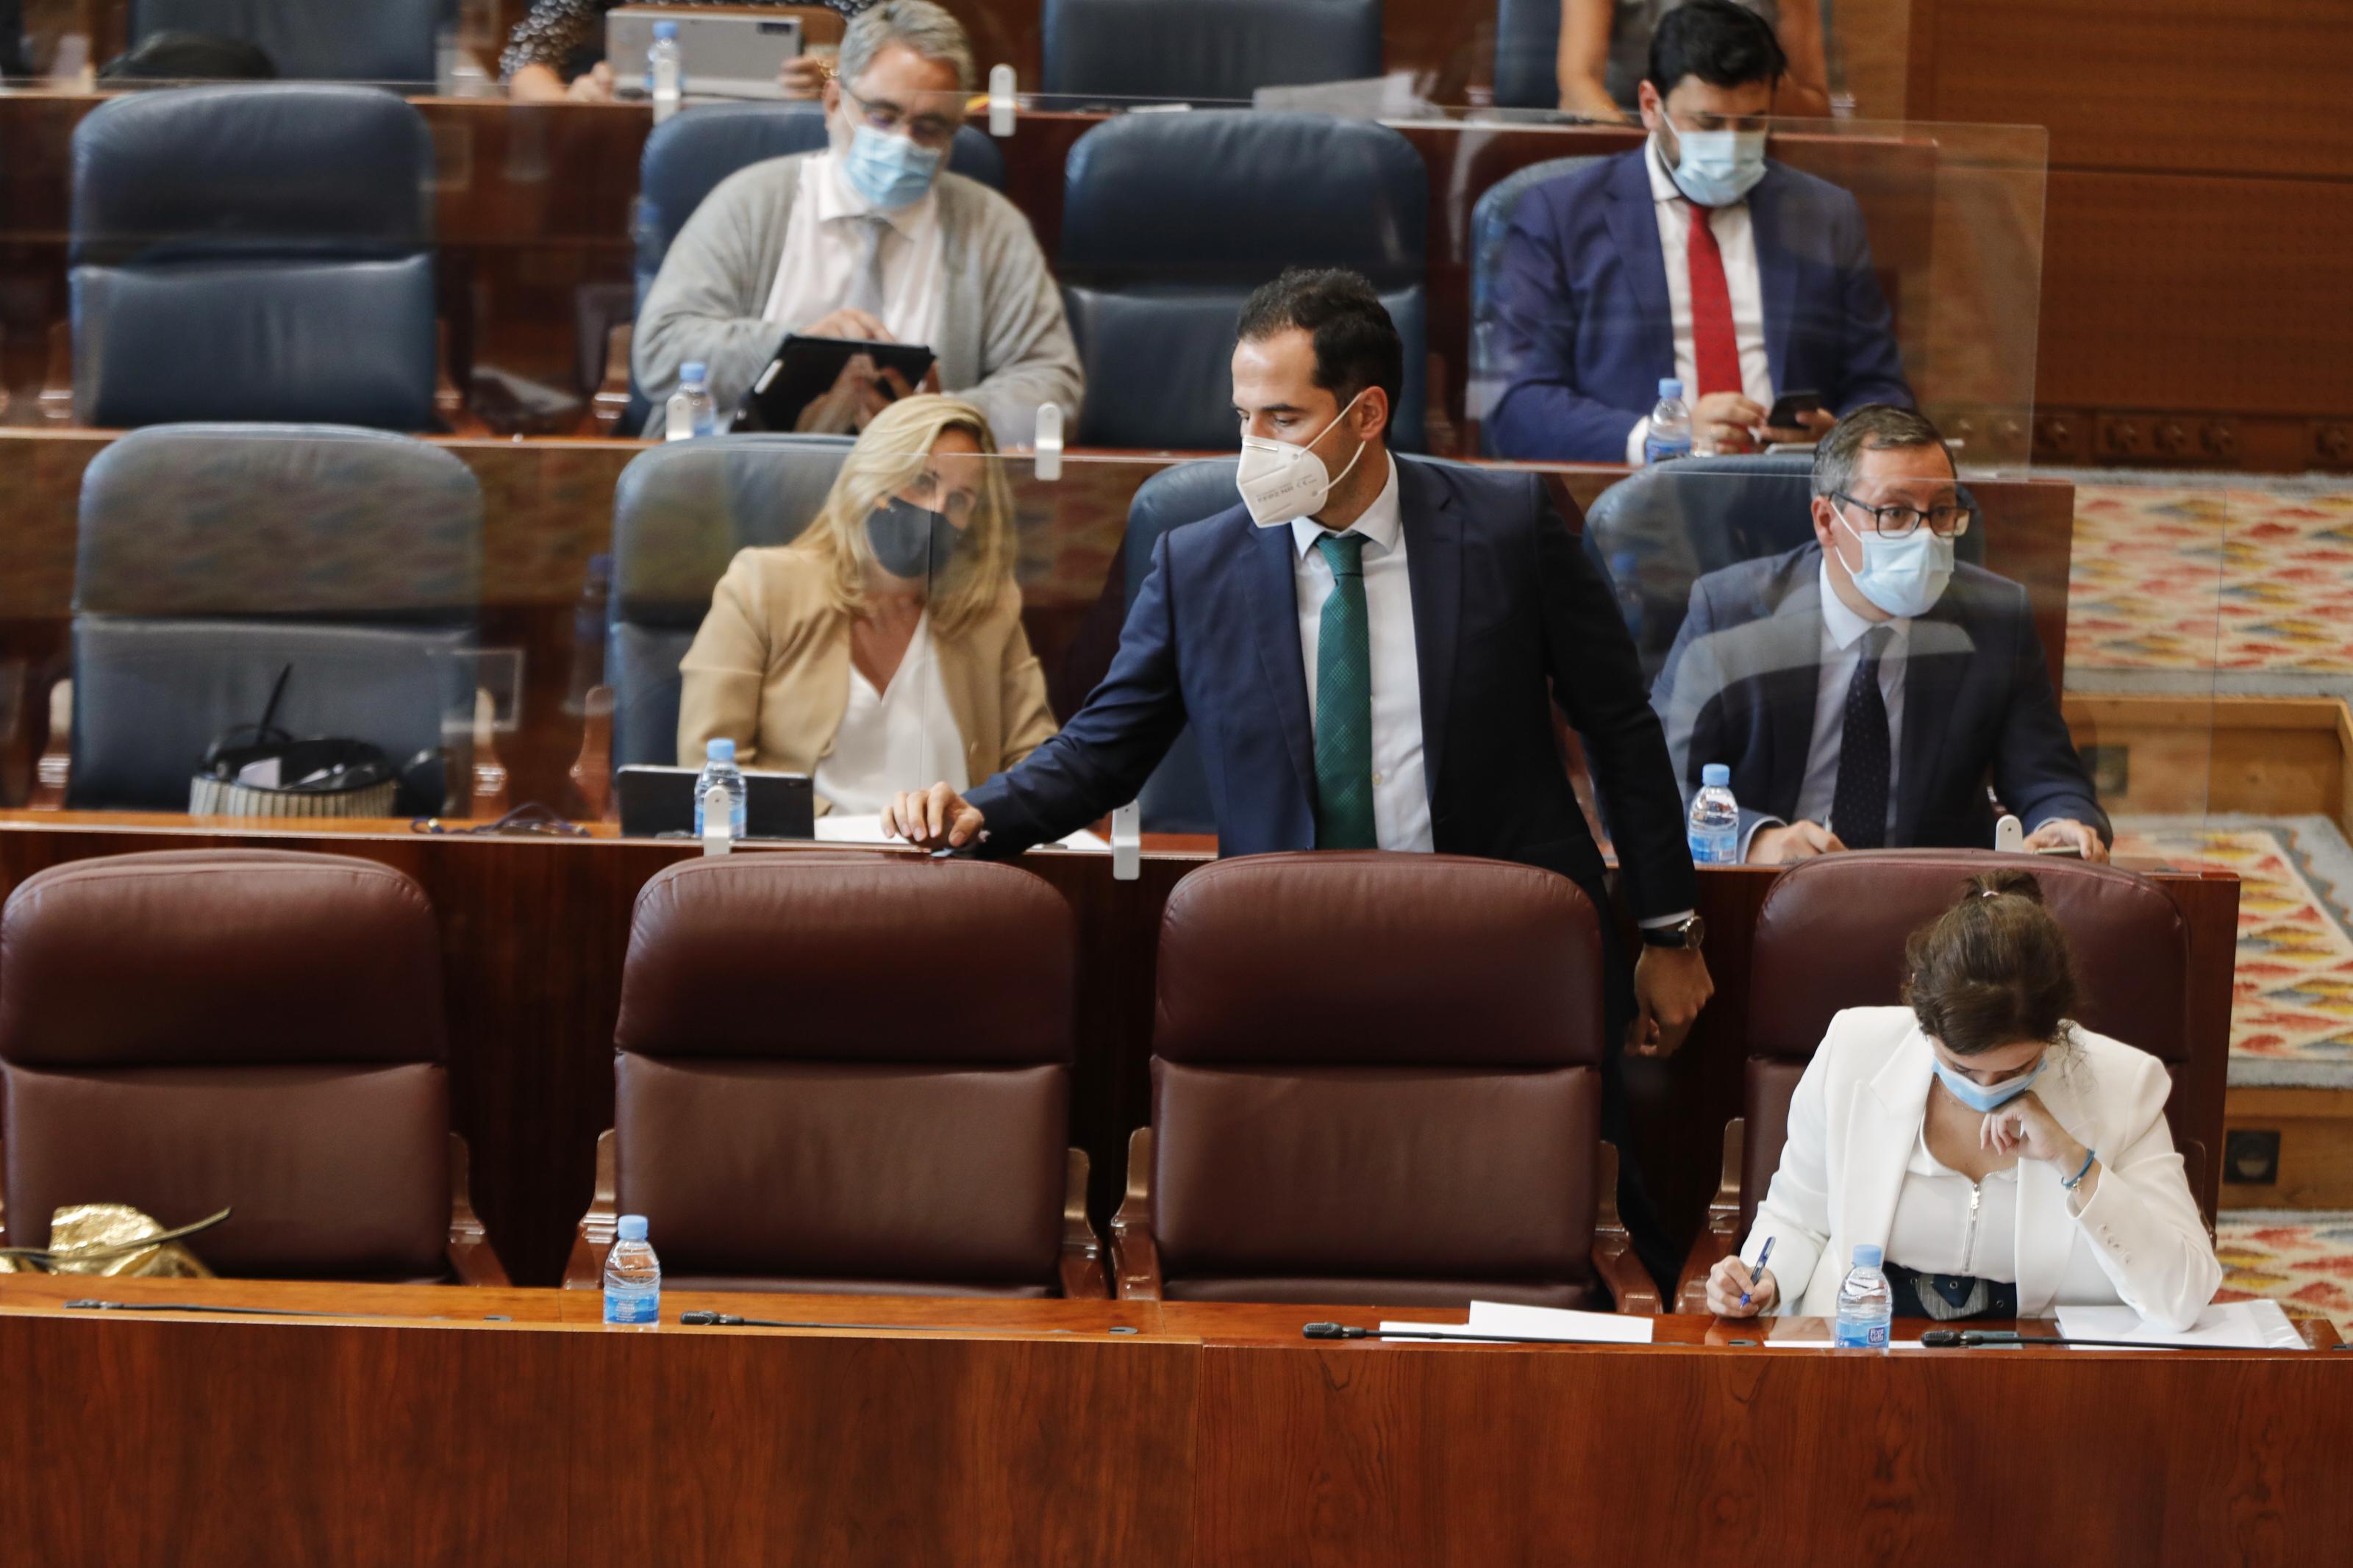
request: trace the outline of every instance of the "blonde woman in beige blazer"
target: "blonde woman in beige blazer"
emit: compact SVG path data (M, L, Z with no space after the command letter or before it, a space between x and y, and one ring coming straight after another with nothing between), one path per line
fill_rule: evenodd
M818 517L793 544L739 552L714 593L713 604L683 661L678 744L681 764L699 763L712 738L733 739L739 765L812 775L821 811L876 812L897 784L943 766L976 783L1016 763L1056 731L1040 667L1021 626L1011 500L984 415L970 404L943 395L902 398L871 421L849 454Z

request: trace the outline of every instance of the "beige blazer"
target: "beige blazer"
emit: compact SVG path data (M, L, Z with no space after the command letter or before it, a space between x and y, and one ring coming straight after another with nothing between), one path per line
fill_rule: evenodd
M736 555L714 593L712 605L680 668L682 679L677 752L682 763L702 757L711 738L732 738L740 765L808 774L831 750L849 699L851 619L826 598L824 563L790 547L744 549ZM966 773L974 784L1017 763L1056 731L1039 663L1030 650L1021 623L1019 589L1009 579L991 609L953 637L932 631L943 687L965 747ZM906 788L925 788L934 780L910 779Z
M2040 1318L2057 1306L2123 1302L2168 1331L2188 1328L2219 1289L2222 1273L2163 1115L2171 1080L2156 1057L2072 1025L2072 1049L2055 1052L2033 1089L2059 1123L2097 1154L2103 1168L2094 1195L2079 1205L2060 1183L2069 1173L2021 1158L2015 1247L2020 1313ZM1910 1152L1920 1134L1934 1068L1934 1053L1908 1006L1847 1009L1836 1015L1793 1095L1782 1157L1740 1255L1753 1264L1767 1236L1778 1237L1768 1266L1782 1288L1781 1313L1831 1317L1854 1244L1886 1242Z

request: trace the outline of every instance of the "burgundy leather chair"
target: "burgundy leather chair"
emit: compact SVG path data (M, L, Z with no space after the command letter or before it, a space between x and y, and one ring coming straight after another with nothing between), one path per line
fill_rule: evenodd
M1655 1312L1658 1298L1615 1220L1615 1152L1599 1138L1604 1032L1602 936L1594 907L1568 879L1534 868L1444 856L1316 851L1218 862L1187 877L1168 900L1160 933L1151 1123L1131 1141L1128 1197L1113 1227L1114 1267L1123 1297L1460 1307L1473 1299Z
M600 1138L597 1196L580 1226L565 1286L596 1289L618 1214L645 1214L669 1288L877 1294L1107 1297L1099 1246L1084 1217L1085 1156L1067 1147L1074 934L1069 906L1039 879L1008 865L815 851L741 855L673 864L650 879L637 899L616 1037L616 1126Z
M1677 1286L1678 1310L1704 1312L1705 1276L1745 1234L1779 1163L1791 1097L1833 1015L1846 1007L1897 1004L1908 937L1952 906L1971 877L1988 870L2024 868L2034 872L2074 952L2081 990L2078 1023L2158 1057L2175 1079L2167 1118L2211 1226L2214 1199L2204 1184L2206 1148L2221 1134L2222 1109L2218 1087L2208 1105L2188 1094L2183 1076L2190 1061L2188 1012L2189 928L2178 906L2159 885L2127 871L2058 858L1931 849L1856 852L1809 859L1780 873L1768 891L1754 929L1743 1117L1727 1123L1719 1189Z
M258 850L198 850L104 857L52 868L24 880L0 912L0 1083L5 1083L5 1230L10 1247L46 1247L55 1209L81 1203L127 1203L172 1228L228 1208L230 1218L186 1244L206 1266L226 1276L506 1284L465 1195L465 1144L450 1131L438 936L424 891L402 872L355 857Z

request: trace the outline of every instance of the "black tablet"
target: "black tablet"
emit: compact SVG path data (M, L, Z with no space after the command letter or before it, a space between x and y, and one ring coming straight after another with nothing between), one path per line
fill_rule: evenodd
M615 780L624 837L691 837L694 825L694 784L700 769L631 764L618 770ZM814 805L811 782L808 775L746 770L746 837L752 839L808 839L814 837Z
M833 389L854 357L865 355L878 374L885 369L897 372L910 390L918 388L935 360L929 346L794 335L787 335L774 359L754 382L735 411L732 430L792 433L801 429L802 416L811 403ZM822 433L847 433L854 426L846 419L826 423ZM885 383L884 397L895 398Z

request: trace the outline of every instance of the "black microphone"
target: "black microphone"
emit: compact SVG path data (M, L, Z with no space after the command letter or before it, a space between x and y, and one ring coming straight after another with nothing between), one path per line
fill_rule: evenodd
M1425 1342L1546 1345L1589 1342L1546 1337L1460 1333L1447 1325L1432 1324L1426 1330L1385 1331L1329 1321L1316 1321L1303 1325L1303 1337L1312 1340L1347 1341L1394 1339ZM1607 1342L1614 1343L1641 1343L1645 1342Z
M1059 1328L1042 1331L1013 1325L902 1323L781 1321L758 1319L705 1310L681 1312L677 1321L685 1326L743 1326L784 1329L864 1331L907 1331L937 1333L1040 1332L1065 1334L1098 1331L1116 1335L1136 1335L1142 1331L1132 1325L1112 1326L1097 1331Z
M99 1299L75 1299L64 1303L65 1310L133 1312L162 1312L272 1317L288 1316L396 1321L447 1321L444 1314L423 1319L420 1315L335 1311L183 1302L129 1302Z
M1926 1348L1984 1348L2019 1345L2089 1346L2103 1348L2192 1350L2222 1348L2211 1345L2159 1342L2029 1335L2013 1331L1972 1331L1931 1330L1923 1332L1920 1342Z

